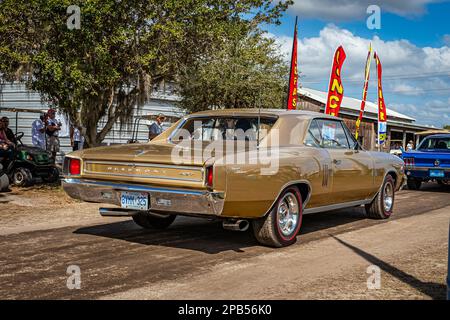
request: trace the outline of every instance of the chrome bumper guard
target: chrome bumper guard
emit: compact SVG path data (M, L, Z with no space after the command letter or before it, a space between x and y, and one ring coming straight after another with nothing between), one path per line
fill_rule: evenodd
M222 193L203 190L197 190L153 187L149 186L132 184L125 184L102 181L73 178L66 178L62 180L63 188L67 194L73 198L89 202L106 203L121 206L120 195L121 191L142 192L148 193L150 198L150 211L166 213L174 213L190 215L208 215L217 216L221 214L224 203L224 194Z

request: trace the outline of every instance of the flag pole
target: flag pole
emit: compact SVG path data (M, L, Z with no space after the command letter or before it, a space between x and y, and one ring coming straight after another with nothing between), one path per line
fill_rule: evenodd
M298 16L296 16L295 23L294 32L294 36L292 46L291 55L291 59L290 68L288 85L287 92L287 96L286 105L289 109L290 95L291 78L292 74L293 70L292 71L293 63L293 59L297 59L297 56L293 57L296 40L297 34L297 30ZM297 87L298 85L298 77L297 79Z

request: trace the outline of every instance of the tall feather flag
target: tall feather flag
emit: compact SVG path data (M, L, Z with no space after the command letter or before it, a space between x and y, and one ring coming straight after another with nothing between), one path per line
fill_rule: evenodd
M364 113L367 96L368 87L370 76L370 69L372 57L372 45L370 42L369 51L367 57L365 68L365 78L361 103L359 116L356 122L355 138L358 139L360 126L363 116Z
M374 57L376 62L377 67L378 83L378 145L379 147L386 142L387 128L387 110L384 99L382 91L382 66L379 57L375 51Z
M293 110L297 109L298 91L298 77L297 54L297 25L298 17L296 17L293 43L291 61L290 71L289 84L287 102L287 110Z
M341 70L344 62L346 58L345 52L342 46L339 46L336 51L333 60L331 73L328 92L328 96L325 111L326 114L329 114L334 116L338 116L343 97L344 91L341 79Z

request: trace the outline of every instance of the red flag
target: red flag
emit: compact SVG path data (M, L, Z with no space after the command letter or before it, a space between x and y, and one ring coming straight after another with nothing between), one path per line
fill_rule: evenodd
M343 96L344 91L341 79L341 72L342 66L346 58L345 52L342 46L339 46L336 51L334 56L331 73L328 93L328 97L326 106L325 113L335 116L338 116Z
M361 123L363 117L367 95L368 87L370 76L370 68L372 56L372 47L370 43L370 45L369 50L366 62L365 71L365 79L361 104L359 116L357 121L356 122L355 138L358 139L360 123Z
M288 93L287 104L287 110L294 110L297 108L298 86L298 80L297 57L297 18L296 16L294 35L292 52L291 61L290 73Z
M377 65L378 81L378 144L381 145L386 142L387 126L387 111L382 91L382 66L378 56L375 51L374 57Z

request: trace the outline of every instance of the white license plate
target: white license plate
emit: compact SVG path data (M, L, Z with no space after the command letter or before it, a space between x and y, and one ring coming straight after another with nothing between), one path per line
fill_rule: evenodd
M127 192L123 191L122 193L121 191L121 206L122 208L139 210L148 210L149 208L149 197L148 193L142 192Z
M445 177L445 175L444 170L437 170L431 169L430 172L430 177L437 177L441 178Z

